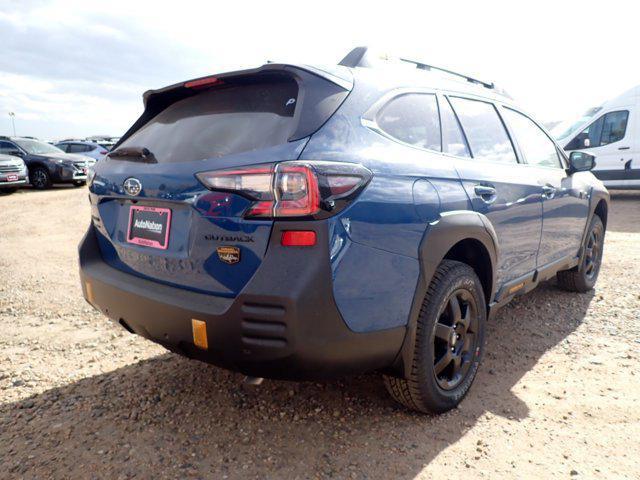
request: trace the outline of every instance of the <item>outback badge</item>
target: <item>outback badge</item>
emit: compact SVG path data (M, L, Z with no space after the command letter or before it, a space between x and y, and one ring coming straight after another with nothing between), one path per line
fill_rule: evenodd
M234 264L240 262L240 248L232 246L220 246L216 248L219 259L223 262L229 264Z

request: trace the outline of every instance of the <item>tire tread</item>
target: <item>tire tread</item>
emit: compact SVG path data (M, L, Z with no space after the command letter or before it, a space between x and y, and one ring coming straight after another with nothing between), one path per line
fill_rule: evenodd
M456 269L473 272L469 266L463 263L451 260L443 260L436 270L428 288L420 311L416 327L416 341L411 368L407 378L401 378L383 375L385 387L393 399L410 409L426 413L442 413L443 410L435 409L427 403L420 386L419 371L421 358L418 352L423 351L422 344L428 336L424 335L424 330L427 326L427 309L431 301L438 293L439 289L446 287L446 276Z
M568 291L580 293L585 293L591 290L594 285L588 284L581 269L582 265L581 264L571 269L559 271L556 274L556 279L559 287ZM589 230L593 229L594 224L598 223L602 224L603 233L603 237L602 241L604 242L604 236L605 230L601 218L595 213L589 223Z

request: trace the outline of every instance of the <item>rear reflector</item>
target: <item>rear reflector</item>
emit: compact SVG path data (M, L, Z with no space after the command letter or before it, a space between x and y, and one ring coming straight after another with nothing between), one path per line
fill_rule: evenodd
M281 242L281 246L314 246L316 243L316 231L285 231L282 233Z
M204 350L208 350L208 344L206 327L206 323L203 321L195 319L191 319L192 327L194 344L199 348Z

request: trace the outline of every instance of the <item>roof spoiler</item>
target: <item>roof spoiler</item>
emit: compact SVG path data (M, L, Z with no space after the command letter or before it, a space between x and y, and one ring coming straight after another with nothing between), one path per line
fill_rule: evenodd
M306 65L269 63L257 68L229 72L198 78L175 84L159 89L146 91L143 95L144 110L142 114L113 147L116 151L124 141L156 115L175 102L196 94L203 88L215 88L222 87L240 79L254 76L285 73L294 77L299 84L310 83L322 79L321 83L327 87L323 89L310 89L303 101L309 104L321 101L328 96L325 90L348 92L353 88L353 75L348 69L329 71ZM313 119L302 116L297 129L290 141L296 140L308 135L309 125L313 123Z
M215 83L223 83L226 78L255 75L263 72L278 71L285 71L294 72L297 70L310 73L329 81L337 85L345 90L351 90L353 87L353 79L344 75L340 76L334 72L330 72L314 67L307 65L275 63L268 63L257 68L222 73L211 76L201 77L154 90L149 90L143 93L143 100L145 108L152 97L157 96L164 95L168 92L178 90L184 87L194 87L212 85Z
M495 83L491 82L485 81L443 68L410 59L396 57L392 58L385 56L375 56L368 47L363 46L352 49L342 60L339 65L353 68L357 67L370 68L374 67L382 61L387 61L391 59L415 65L416 69L429 71L436 70L454 76L461 78L471 83L479 85L489 89L496 89Z

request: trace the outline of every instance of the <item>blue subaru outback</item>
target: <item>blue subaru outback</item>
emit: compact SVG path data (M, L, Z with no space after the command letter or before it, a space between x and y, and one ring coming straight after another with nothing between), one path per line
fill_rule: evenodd
M425 64L400 59L380 65L365 47L353 50L338 66L324 69L303 65L268 64L259 68L201 78L144 93L145 111L90 176L91 225L79 247L82 289L86 300L120 325L175 352L252 376L285 379L314 379L372 371L382 372L388 392L406 407L425 412L443 412L456 406L469 390L481 361L486 320L501 306L555 275L562 288L582 293L594 287L600 269L610 196L590 171L595 158L577 151L568 158L545 131L494 85Z

